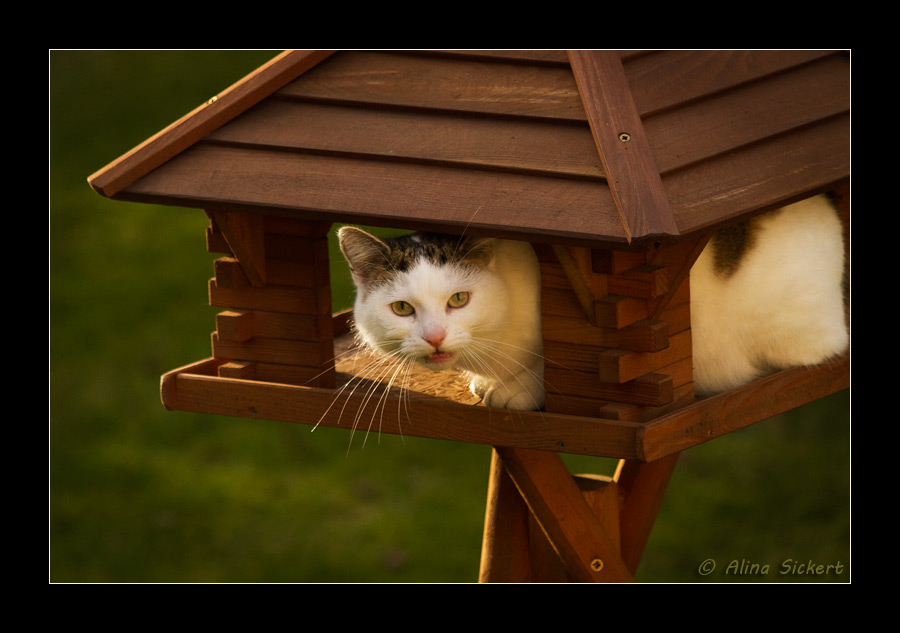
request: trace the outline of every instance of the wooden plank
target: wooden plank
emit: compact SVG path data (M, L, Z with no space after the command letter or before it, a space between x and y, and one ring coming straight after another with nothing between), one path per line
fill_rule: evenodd
M625 567L617 546L611 539L580 491L557 454L547 452L497 447L497 451L507 471L562 561L569 576L576 582L628 582L633 580L633 574Z
M340 157L296 154L198 144L120 193L119 199L195 204L208 208L223 203L260 208L296 210L297 216L327 214L329 220L414 228L440 224L443 231L490 231L501 236L548 242L571 235L607 243L624 244L625 237L606 183L570 180L561 188L558 178L552 181L529 175L455 169L436 166L362 160Z
M621 273L607 276L607 287L610 294L641 298L654 298L666 293L669 288L669 281L667 269L659 266L643 265Z
M277 312L288 312L300 314L316 314L318 310L316 292L312 289L285 287L276 287L235 289L218 287L214 278L209 280L209 301L210 305L223 308L240 309L250 309Z
M558 368L549 363L545 368L545 382L547 392L614 402L653 406L660 406L671 402L674 397L674 383L672 377L661 372L643 375L633 380L620 384L602 382L596 372L592 373Z
M332 363L327 363L324 367L320 365L310 367L299 365L288 365L275 363L255 362L256 380L291 385L300 385L312 387L334 388L335 380L335 371Z
M545 340L586 346L621 348L637 351L659 351L668 345L669 326L663 321L644 319L622 329L595 327L585 319L570 318L544 313L542 317L542 332Z
M413 112L278 100L271 100L207 136L208 141L307 151L353 154L395 160L400 157L415 161L539 173L561 176L599 179L603 177L602 166L587 125L576 126L566 122L477 117L437 112Z
M241 268L238 259L231 257L218 258L214 263L214 271L217 286L231 289L240 288L244 288L250 285L249 281Z
M351 429L357 413L363 432L371 423L373 432L459 441L496 446L507 446L600 456L636 458L635 447L642 424L585 418L538 412L500 410L461 404L437 398L409 396L402 418L398 413L398 398L392 395L380 403L377 398L368 399L364 393L260 382L222 379L207 373L219 363L209 360L168 372L161 380L161 397L167 408L185 411Z
M320 347L316 341L295 341L284 339L271 339L260 337L255 337L247 341L237 342L222 340L215 331L212 335L213 356L217 358L236 360L266 362L287 365L296 365L308 367L319 367L324 370L331 358L321 358Z
M653 406L616 403L610 403L601 410L601 415L606 418L634 422L646 422L668 414L692 403L695 399L693 382L675 387L673 400L669 403L661 406Z
M276 286L288 286L308 288L315 287L322 283L316 276L316 269L311 262L282 259L266 259L266 273L267 283ZM234 258L227 257L218 259L214 263L215 276L218 286L225 288L243 288L252 285L246 275L238 260Z
M646 425L642 439L641 461L653 461L702 443L850 387L850 360L848 354L837 360L812 367L799 367L778 372L724 393L705 398L670 414L658 417Z
M253 106L273 91L288 83L330 55L332 51L286 51L169 126L132 150L89 177L88 182L95 191L107 197L114 197L120 190L151 171L196 142L206 134Z
M585 121L586 117L571 71L561 61L564 51L519 51L518 60L540 62L535 64L490 64L492 56L497 62L510 60L517 51L462 51L438 60L434 54L410 52L341 51L280 92L285 97L334 102L377 104L395 107L461 111ZM689 51L658 51L647 54L634 51L610 52L622 60L640 112L646 114L721 92L813 60L836 54L832 51ZM556 68L546 66L547 54Z
M494 64L464 59L442 59L431 56L365 51L342 51L278 92L281 97L352 104L377 104L385 106L548 118L583 120L583 112L571 71L567 68L518 64Z
M217 329L220 340L232 342L242 342L257 336L262 338L297 340L302 341L316 341L320 337L315 316L280 312L244 310L228 310L217 315L216 319Z
M601 381L623 383L656 371L662 367L690 357L692 353L691 332L689 330L670 336L669 348L656 352L635 352L611 349L600 351L599 356L599 372Z
M478 59L494 61L531 62L540 63L548 63L563 67L568 67L568 58L565 50L455 50L449 49L441 50L429 49L427 50L416 50L416 54L447 56L471 59ZM626 51L622 55L626 55L630 52Z
M646 301L632 297L610 294L596 300L594 304L595 323L600 327L623 328L650 317L650 313Z
M643 119L644 128L657 165L663 174L701 161L728 154L738 148L849 112L850 106L850 87L849 58L843 54L831 54L821 59L775 75L697 100Z
M546 411L555 414L560 414L600 419L619 420L625 419L620 413L617 407L631 408L635 405L620 403L611 403L593 399L548 392L545 397ZM611 404L614 409L607 409Z
M629 403L605 401L588 398L548 393L546 398L547 410L570 415L583 416L628 422L645 422L677 410L691 403L694 398L693 383L674 388L672 402L659 406L642 405Z
M217 314L216 319L217 332L220 340L232 342L241 342L246 341L256 336L254 312L246 310L228 310Z
M676 389L680 387L693 382L693 358L689 357L659 368L655 373L663 374L671 377L673 385Z
M747 215L793 202L817 192L824 191L848 178L850 171L850 116L840 116L828 121L737 150L721 161L710 160L665 176L664 182L681 229L685 233L717 228Z
M570 51L569 55L575 77L614 200L629 241L658 240L677 236L679 232L639 114L636 108L621 61L617 55L604 51Z
M608 348L580 344L576 343L572 344L544 340L544 348L545 366L554 367L570 371L580 371L590 373L596 373L600 356Z
M722 93L737 86L779 73L816 60L835 55L846 56L846 53L832 51L796 50L671 50L651 52L625 61L626 71L637 108L644 115L669 109L676 105Z
M256 373L256 364L252 362L238 361L231 361L219 365L218 370L218 376L225 378L249 380L254 380L257 378Z

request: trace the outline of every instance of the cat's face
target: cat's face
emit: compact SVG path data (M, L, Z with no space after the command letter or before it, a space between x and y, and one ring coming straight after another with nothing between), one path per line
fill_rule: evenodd
M453 367L472 368L479 339L492 337L495 328L506 321L506 289L492 269L490 242L457 241L418 243L412 238L397 242L381 241L358 230L345 227L339 234L343 251L348 260L357 288L355 311L356 327L364 341L384 352L412 359L433 370L441 370Z

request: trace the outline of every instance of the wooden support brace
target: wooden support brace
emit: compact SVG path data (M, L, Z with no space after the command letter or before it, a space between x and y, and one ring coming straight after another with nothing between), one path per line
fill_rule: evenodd
M263 216L254 213L216 210L207 212L210 218L214 221L224 237L230 250L239 262L244 273L250 284L255 287L264 287L266 282L265 243L263 225Z
M543 451L496 447L496 451L509 475L562 562L569 577L576 582L627 582L633 580L633 575L623 562L617 544L612 541L557 454Z
M614 477L570 475L558 455L551 452L495 447L492 459L479 582L628 582L633 580L677 459L677 453L650 464L621 460ZM539 526L540 538L531 528Z
M615 478L619 489L621 508L621 550L623 559L628 569L635 572L641 559L668 484L678 459L679 453L675 453L654 462L643 463L621 460Z

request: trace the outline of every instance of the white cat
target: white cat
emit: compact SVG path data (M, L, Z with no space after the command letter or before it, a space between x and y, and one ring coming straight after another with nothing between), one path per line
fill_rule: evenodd
M496 239L420 234L382 240L354 227L342 227L337 235L357 289L354 312L355 326L362 343L404 362L417 362L433 370L458 369L468 375L471 390L488 406L539 410L544 404L542 342L540 316L540 268L532 247L528 243ZM715 234L692 268L690 280L695 393L703 396L738 386L777 369L821 363L847 350L849 338L844 311L844 249L841 222L826 196L818 196L729 227Z
M844 243L841 222L828 196L821 195L773 211L716 233L693 266L690 277L694 378L695 392L702 395L723 391L748 382L778 369L822 363L846 351L850 342L845 316L844 289Z
M340 247L348 262L357 290L354 311L355 329L364 344L403 361L415 361L433 370L458 369L468 375L471 390L490 407L521 409L541 409L544 403L542 342L540 319L540 268L532 247L528 243L498 239L415 234L383 241L355 227L342 227L338 233Z

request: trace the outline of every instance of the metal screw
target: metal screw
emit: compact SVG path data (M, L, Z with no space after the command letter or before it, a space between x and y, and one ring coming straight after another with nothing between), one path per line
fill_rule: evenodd
M604 562L600 559L595 559L591 561L590 566L593 571L597 572L601 572L604 566Z
M618 135L618 138L621 142L626 143L630 141L632 136L628 133L623 132Z

